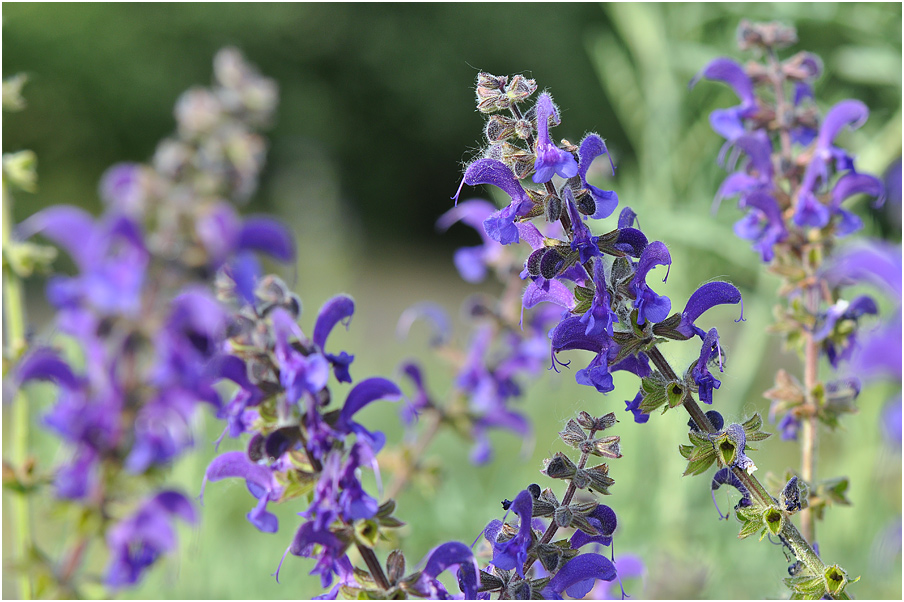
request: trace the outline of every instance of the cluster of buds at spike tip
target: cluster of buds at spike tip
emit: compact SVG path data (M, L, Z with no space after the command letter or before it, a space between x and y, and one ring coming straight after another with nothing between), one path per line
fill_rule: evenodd
M620 436L610 436L598 438L593 435L610 427L617 423L614 412L597 419L583 411L578 419L570 419L566 426L564 431L559 432L560 438L568 445L575 448L583 454L611 458L620 458ZM584 428L589 429L589 433L585 432Z
M583 598L591 589L595 580L613 581L617 576L613 563L600 553L580 554L579 549L588 543L610 546L617 523L615 513L609 507L594 500L573 501L576 489L588 489L605 495L614 481L608 475L608 466L604 464L588 469L582 468L590 455L621 456L618 450L618 437L595 440L594 434L612 427L617 421L612 413L597 418L583 411L576 418L572 419L560 435L566 443L582 450L580 468L565 454L559 453L544 462L543 474L551 478L571 481L561 502L551 489L532 484L512 501L504 500L503 508L518 515L521 524L516 526L497 520L490 521L483 534L493 549L492 571L481 571L481 592L499 592L514 599L560 599L563 591L573 598ZM542 580L528 580L527 572L538 559L549 576ZM558 529L575 529L570 539L552 540ZM534 525L544 519L550 520L542 535L534 531Z
M503 110L507 110L524 101L536 91L537 87L535 80L527 78L520 74L512 77L510 82L508 76L497 76L484 72L478 73L476 92L477 108L480 112L488 114Z

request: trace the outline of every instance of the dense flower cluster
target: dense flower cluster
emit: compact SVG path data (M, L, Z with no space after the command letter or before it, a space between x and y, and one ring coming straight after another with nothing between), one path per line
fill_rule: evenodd
M848 199L860 195L875 197L875 207L885 202L884 183L877 177L856 171L853 157L833 141L845 127L857 128L867 120L868 109L860 100L842 100L821 116L814 102L812 82L821 75L822 65L818 57L804 51L780 62L775 51L795 42L794 30L775 24L758 25L742 22L738 32L741 48L761 48L763 60L742 66L729 58L718 58L709 63L692 83L701 78L721 81L732 87L742 101L740 106L713 111L710 121L714 130L726 139L722 154L726 167L738 166L720 186L716 200L737 195L739 207L748 212L734 227L739 236L753 241L753 246L770 268L785 279L789 298L797 300L784 312L781 329L796 336L805 331L835 370L850 359L856 347L858 324L863 316L877 314L879 308L870 296L843 299L840 288L830 283L832 271L821 262L831 256L836 241L862 228L862 219L841 205ZM789 389L801 390L804 385L795 384L784 375L774 391L772 412L784 439L797 439L803 417L808 411L803 394L788 397ZM825 384L834 401L820 408L820 419L833 426L841 412L851 412L861 384L854 376Z
M291 233L269 218L240 219L230 203L246 199L254 190L263 159L264 141L254 130L268 122L276 106L276 84L256 73L233 48L216 55L214 87L189 90L177 103L178 135L161 143L151 165L118 164L105 173L99 190L106 209L98 219L73 206L55 206L37 213L19 225L15 233L20 240L40 234L68 252L78 271L76 275L54 275L47 284L47 298L57 313L52 327L73 340L81 352L77 358L48 346L36 346L19 364L15 377L21 385L37 378L55 382L60 392L55 404L43 418L43 425L62 439L70 458L52 470L56 496L78 502L89 513L97 515L111 555L104 582L112 588L134 585L158 556L175 548L174 517L195 523L193 504L182 494L171 490L149 495L140 505L123 491L146 492L160 480L156 475L193 444L192 416L202 403L220 409L223 403L214 385L221 380L247 381L222 352L231 316L209 291L213 274L220 269L242 289L255 278L257 251L285 261L295 256Z

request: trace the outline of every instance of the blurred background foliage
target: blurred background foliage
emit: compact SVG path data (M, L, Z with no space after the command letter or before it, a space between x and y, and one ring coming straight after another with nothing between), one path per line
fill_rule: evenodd
M359 305L350 331L333 336L356 357L353 376L392 375L405 356L429 357L427 333L416 330L406 343L394 338L394 323L408 304L435 299L458 317L461 301L474 292L499 292L495 284L466 285L451 266L452 248L477 242L475 234L459 226L438 237L432 224L449 207L462 170L482 145L480 117L473 107L473 81L479 69L497 74L526 73L551 91L564 113L555 135L577 141L588 130L604 135L619 169L601 182L637 211L647 236L668 243L674 262L666 292L678 306L703 280L729 277L744 293L746 323L735 325L732 310L712 311L730 355L716 404L729 420L769 409L761 395L780 366L799 373L799 363L767 332L778 281L764 273L755 254L730 231L740 213L727 202L714 217L709 206L724 173L714 162L721 143L707 123L710 109L738 104L730 88L705 81L689 92L686 83L710 59L720 55L746 60L735 48L734 31L740 19L781 20L797 26L801 49L819 53L826 66L815 95L823 109L848 96L863 100L872 110L866 126L839 139L857 155L860 170L881 174L901 153L901 4L478 4L6 4L3 11L3 76L26 72L28 110L3 119L3 151L33 149L39 157L39 190L17 198L16 221L51 203L74 203L99 212L97 183L102 172L117 160L145 161L174 126L171 107L182 90L209 81L214 52L233 44L280 86L281 102L262 186L247 210L280 214L298 233L299 265L284 274L306 303L301 327L310 329L317 306L339 291L353 295ZM784 557L770 545L737 540L734 520L719 523L710 499L708 478L685 479L677 446L686 439L683 415L675 412L640 426L624 418L618 427L625 458L612 462L613 496L606 499L620 517L614 552L639 554L648 565L644 579L625 583L634 598L783 598ZM441 540L472 541L489 520L500 515L498 502L537 480L541 459L562 448L555 433L576 410L615 411L637 391L634 376L616 376L616 391L602 398L566 375L540 375L523 402L537 433L527 446L506 433L495 436L496 462L477 470L467 463L469 443L444 434L433 445L441 477L401 495L398 515L408 522L401 544L413 563ZM821 441L819 475L850 475L852 507L832 508L818 530L823 557L864 578L853 590L861 598L901 598L901 453L878 437L881 406L900 383L874 383L863 390L859 413ZM270 576L292 536L300 508L281 507L279 535L260 534L243 519L253 502L240 481L209 486L200 528L182 530L182 549L125 598L305 598L320 592L307 560L288 557L278 586ZM197 452L178 465L172 480L195 494L221 426L208 415L200 420ZM900 240L900 204L875 213L863 199L854 208L867 222L867 234ZM756 460L764 473L798 465L798 445L771 439L761 444ZM72 536L39 500L34 506L39 540L50 550ZM376 403L364 417L395 441L402 437L394 406ZM48 337L42 282L30 282L29 314L37 337ZM427 385L439 397L454 378L442 361L427 360ZM35 428L35 449L48 464L61 450ZM34 394L33 425L49 405L52 388ZM692 349L669 347L674 366L691 361ZM3 597L16 595L9 573L5 536ZM468 333L459 319L457 337L465 345Z

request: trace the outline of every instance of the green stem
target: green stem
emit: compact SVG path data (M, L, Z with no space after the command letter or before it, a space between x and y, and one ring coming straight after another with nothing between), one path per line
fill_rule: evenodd
M21 281L4 260L3 267L3 303L4 325L7 335L6 346L7 360L14 361L19 358L25 349L25 322L23 296ZM24 466L28 453L29 410L26 396L20 391L16 393L12 406L12 441L11 460L14 467L19 468ZM15 524L14 548L16 557L24 564L27 558L30 547L31 534L29 500L27 494L18 494L11 499ZM11 239L12 211L13 199L4 180L2 184L2 244L4 251ZM32 583L26 570L18 579L22 599L31 599L33 595Z
M808 542L789 519L780 533L790 545L795 556L800 561L815 575L822 575L826 568L824 563L816 554ZM732 471L758 500L763 505L773 505L775 501L762 484L752 475L743 470L732 467ZM716 429L712 425L689 392L684 401L683 405L700 429L708 433L715 433ZM653 363L668 380L677 380L676 374L657 347L652 347L647 353Z

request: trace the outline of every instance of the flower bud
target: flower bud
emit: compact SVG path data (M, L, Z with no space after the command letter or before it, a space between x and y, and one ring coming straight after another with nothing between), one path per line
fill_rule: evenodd
M515 135L516 133L516 120L500 115L492 115L485 124L484 133L489 142L493 143L503 141Z
M537 85L535 80L526 78L521 74L513 76L512 80L505 89L506 95L510 98L513 103L519 103L525 100L536 91Z
M570 479L576 474L577 467L573 461L567 456L561 452L557 452L553 458L544 460L544 467L541 472L551 478L556 479Z

